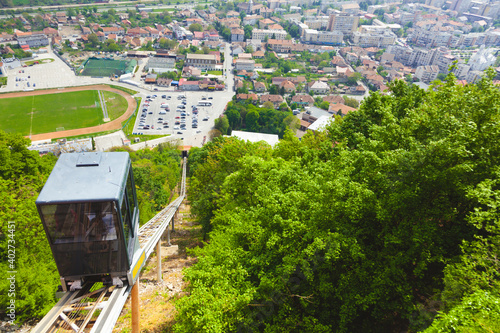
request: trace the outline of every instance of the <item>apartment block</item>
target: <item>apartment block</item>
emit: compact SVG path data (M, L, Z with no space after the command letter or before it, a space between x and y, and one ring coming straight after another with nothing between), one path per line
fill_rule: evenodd
M344 34L339 31L329 31L327 32L323 31L319 31L311 29L306 29L304 32L303 42L308 43L315 44L338 45L342 44Z
M340 31L344 33L344 34L348 34L352 33L357 29L359 21L359 16L354 15L345 13L334 13L330 15L327 30L332 31Z
M374 31L369 33L353 32L353 42L358 45L362 47L372 47L385 48L390 45L394 44L397 38L397 36L391 31L387 30L384 30L377 32Z
M428 66L421 66L417 67L415 74L415 77L419 79L421 81L427 83L429 83L434 80L437 79L437 75L439 74L439 67L435 65L430 65Z
M285 40L287 35L287 32L283 30L276 30L258 29L254 29L252 32L252 39L258 39L263 40L267 37L269 39Z

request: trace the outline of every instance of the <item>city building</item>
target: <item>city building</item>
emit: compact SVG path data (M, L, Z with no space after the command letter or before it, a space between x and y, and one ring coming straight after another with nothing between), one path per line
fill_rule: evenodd
M146 65L146 70L150 71L154 71L156 73L161 73L176 70L175 68L176 54L170 54L166 51L158 50L155 56L149 57L148 61Z
M369 33L353 32L353 43L359 45L363 47L372 47L385 48L390 45L394 44L397 38L397 37L392 31L388 30L382 30L378 31L373 31Z
M191 66L196 67L203 70L214 70L217 63L216 59L216 55L212 54L187 54L186 57L185 66Z
M321 31L310 29L305 29L304 31L303 42L308 43L315 44L338 45L343 44L343 38L344 34L340 31Z
M251 72L254 70L255 64L255 60L245 59L237 59L235 62L235 68L237 71L241 70L245 70L249 72Z
M252 39L256 39L265 40L266 38L270 39L285 40L287 35L287 32L283 30L276 30L258 29L254 29L252 32Z
M239 28L234 28L232 29L231 30L231 42L243 42L244 40L244 30Z
M41 31L28 32L24 32L16 31L15 35L19 45L27 45L31 48L33 47L37 47L49 45L49 40L47 36Z
M425 83L429 83L434 80L437 79L437 75L439 74L439 67L435 65L429 65L425 66L421 66L417 67L414 77L418 78L421 81Z
M346 13L333 13L330 15L327 30L330 31L340 31L344 33L344 34L348 34L352 33L357 29L359 21L359 16L354 15Z

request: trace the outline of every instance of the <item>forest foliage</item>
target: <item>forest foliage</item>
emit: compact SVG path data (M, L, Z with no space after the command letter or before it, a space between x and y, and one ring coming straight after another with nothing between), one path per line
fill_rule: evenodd
M258 107L252 104L251 101L244 102L246 101L235 102L229 102L222 118L227 125L223 125L220 120L216 121L215 127L225 134L227 132L229 133L233 130L244 130L252 132L257 132L271 134L277 134L281 138L293 122L294 116L288 107L281 109L274 109L274 107Z
M16 324L41 318L56 303L55 292L60 283L59 276L48 242L35 205L35 201L44 185L57 159L54 155L39 156L38 152L28 150L29 140L17 134L10 134L0 131L0 317L4 320L8 304L12 298L16 301ZM180 177L180 151L174 146L160 145L152 150L147 150L130 153L134 172L139 203L141 223L145 223L159 210L167 204ZM16 294L13 298L9 296L9 272L14 271L9 266L8 246L9 220L14 222Z
M306 134L299 142L289 131L274 149L263 143L251 143L228 137L219 137L201 148L194 148L189 154L191 209L203 227L207 241L204 247L194 250L199 261L184 273L189 285L188 295L177 301L178 312L176 332L227 332L231 331L296 332L388 332L400 331L455 332L500 331L499 261L500 239L500 176L500 92L489 77L474 85L460 86L450 74L446 80L425 91L400 81L391 84L391 94L372 93L356 111L335 119L324 132Z

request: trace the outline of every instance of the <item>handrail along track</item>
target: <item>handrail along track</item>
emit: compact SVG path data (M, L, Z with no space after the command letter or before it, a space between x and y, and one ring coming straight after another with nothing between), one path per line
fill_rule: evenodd
M45 332L49 333L60 332L87 332L94 333L111 332L131 291L132 287L125 281L122 287L114 286L105 286L100 282L83 284L82 289L64 293L60 300L46 315L31 332L38 333ZM139 229L139 242L147 260L154 250L161 237L172 221L173 228L174 217L185 197L186 171L187 160L184 156L180 193L179 197L168 205Z

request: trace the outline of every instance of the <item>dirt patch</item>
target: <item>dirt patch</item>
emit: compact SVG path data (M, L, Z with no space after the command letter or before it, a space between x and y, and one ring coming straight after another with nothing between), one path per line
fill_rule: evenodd
M104 124L96 126L78 129L69 130L32 135L29 138L33 141L52 139L89 134L92 133L108 131L121 129L121 123L130 117L137 107L137 103L133 97L121 90L115 89L105 85L91 85L85 86L64 88L44 90L39 90L27 92L19 92L0 94L0 98L22 97L69 92L88 90L103 90L113 92L119 94L125 98L128 104L126 112L121 116L114 120Z
M173 302L184 294L186 284L183 278L183 269L192 265L196 262L196 258L189 256L186 250L202 245L201 227L193 223L190 214L190 208L188 203L183 203L180 207L178 215L175 221L175 230L171 235L171 247L168 247L166 240L162 241L162 281L157 282L157 258L155 253L152 254L141 275L139 287L140 309L140 332L171 332L174 324L175 308ZM113 332L129 332L131 328L131 303L130 298L124 307Z

